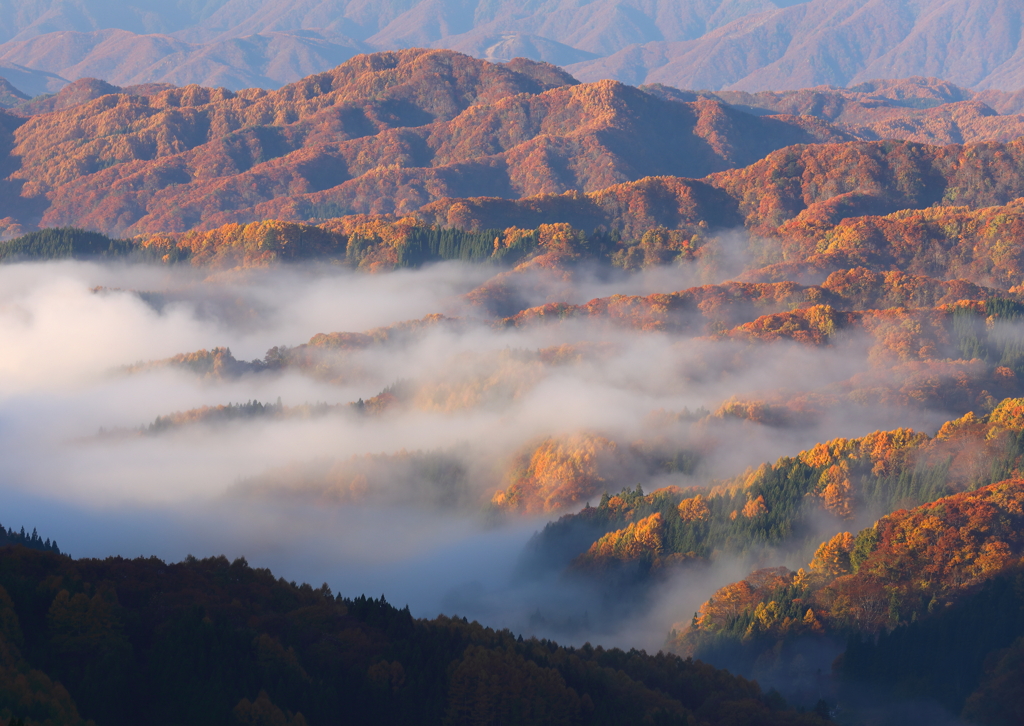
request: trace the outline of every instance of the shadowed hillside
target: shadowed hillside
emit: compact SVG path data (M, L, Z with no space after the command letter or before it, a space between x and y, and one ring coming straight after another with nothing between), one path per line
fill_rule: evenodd
M703 724L729 724L740 718L774 726L821 724L819 716L787 710L776 694L763 694L756 683L671 655L598 648L563 648L550 641L528 640L455 617L419 620L381 599L336 597L326 584L317 589L276 579L269 570L251 568L242 557L230 563L223 557L166 564L156 559L73 560L54 554L7 547L0 550L0 612L3 616L0 715L26 724L141 723L278 723L296 726L336 722L339 712L359 721L386 724L461 724L480 717L493 722L592 724L693 723L698 713Z

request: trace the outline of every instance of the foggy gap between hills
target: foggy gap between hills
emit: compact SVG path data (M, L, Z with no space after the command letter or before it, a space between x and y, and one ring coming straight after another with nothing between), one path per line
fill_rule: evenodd
M6 497L3 525L36 527L74 557L150 556L176 562L188 555L241 557L290 580L326 583L346 596L382 594L420 618L448 612L520 632L657 650L674 622L685 621L716 588L747 575L752 561L726 558L699 572L684 572L655 589L656 599L621 620L573 630L557 623L601 618L592 588L549 572L525 580L512 577L529 538L560 512L495 521L482 513L489 496L502 484L494 466L537 437L593 430L627 443L648 433L644 419L654 410L713 409L732 395L756 397L772 389L806 392L845 380L867 366L866 342L854 336L832 348L814 349L791 343L753 345L656 333L638 333L578 320L503 331L471 318L462 329L439 327L399 346L356 353L353 380L332 384L294 372L254 374L215 382L170 369L121 376L118 366L216 346L229 346L238 359L257 358L274 345L299 345L317 333L364 330L435 313L480 317L460 297L492 276L494 269L448 264L371 276L330 268L290 268L214 274L190 269L61 262L0 266L0 337L7 342L0 358L0 484ZM544 370L519 396L467 410L401 412L374 420L343 413L312 419L197 425L154 437L96 438L99 428L133 429L174 411L250 400L341 404L373 396L397 380L438 377L488 364L490 354L596 340L614 345L607 358ZM277 467L310 460L402 451L455 451L474 475L467 504L451 510L404 496L401 486L363 503L329 506L300 498L243 496L247 481ZM786 428L723 422L700 477L662 476L609 482L608 489L700 484L809 447L820 441L906 425L932 432L949 416L939 410L828 410L805 425ZM630 275L593 269L567 285L565 298L577 304L613 290L637 294L680 290L700 280L694 269L666 268ZM686 428L666 433L680 447L694 442ZM157 306L132 291L166 292ZM778 565L801 566L795 553Z

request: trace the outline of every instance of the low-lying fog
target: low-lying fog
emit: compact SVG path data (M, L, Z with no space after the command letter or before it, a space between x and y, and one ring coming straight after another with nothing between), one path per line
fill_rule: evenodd
M336 269L294 268L213 275L193 270L62 262L0 266L0 523L34 528L74 557L150 556L177 562L187 555L242 557L287 579L328 585L345 595L379 594L425 618L444 612L527 633L657 650L673 622L688 618L715 588L746 574L746 563L726 563L668 584L642 618L603 620L596 614L609 608L592 591L553 572L526 578L517 566L529 537L558 515L500 518L487 513L487 502L501 483L500 464L536 438L590 429L627 444L649 434L652 411L715 410L724 400L776 391L808 392L848 378L867 366L865 345L854 338L834 348L813 349L788 343L765 346L691 339L578 323L498 330L465 306L460 297L485 281L495 270L451 264L371 276ZM401 451L454 451L470 472L467 496L450 509L405 494L403 482L380 485L388 491L348 504L243 496L247 480L283 466ZM349 373L329 380L295 370L265 371L219 381L164 367L127 376L121 366L214 347L229 347L238 360L260 358L273 346L304 344L314 333L363 331L436 313L468 318L462 327L439 326L399 344L352 352ZM869 408L823 411L814 420L784 428L725 422L701 442L709 454L700 478L610 481L608 488L700 483L710 476L729 476L826 439L907 425L933 431L946 416L934 411ZM370 398L397 381L434 382L450 405L424 406L373 417L344 411L312 418L257 419L183 426L156 436L132 433L162 415L209 405L251 401L342 404ZM597 294L671 292L694 282L690 271L671 268L644 275L587 278L568 292L569 302L584 302ZM504 351L529 351L582 341L611 344L603 353L563 365L528 363L497 367ZM692 434L683 429L660 432L685 449Z

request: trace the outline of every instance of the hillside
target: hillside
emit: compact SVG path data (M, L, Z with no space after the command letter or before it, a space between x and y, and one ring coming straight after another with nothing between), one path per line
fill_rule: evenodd
M848 639L847 651L836 660L836 695L851 700L847 712L856 719L892 706L894 698L929 698L982 723L1007 723L1000 718L1016 709L1015 697L993 678L993 667L1024 633L1019 602L1010 594L1021 573L1020 517L1024 483L1011 479L890 514L856 535L845 531L822 543L807 567L793 572L784 567L756 571L742 581L721 588L696 612L690 625L672 633L676 649L718 663L729 662L747 671L755 661L762 677L799 668L800 653L831 646ZM941 655L933 654L926 635L942 638ZM985 701L994 691L1009 699L995 704ZM1012 678L1012 660L1003 667L1002 678ZM939 672L943 666L957 670L955 679Z
M69 86L54 98L50 113L38 113L10 130L8 169L24 201L0 212L22 224L83 225L114 233L169 232L237 220L411 211L438 198L485 192L501 197L592 190L651 175L670 174L693 177L748 164L790 143L841 142L851 137L811 118L756 118L713 101L672 103L611 81L582 86L553 67L524 61L499 66L443 51L418 51L362 56L331 71L274 92L248 91L237 96L224 90L189 88L138 95L107 86L83 94L85 81Z
M1008 204L1024 193L1017 161L1024 116L997 113L981 99L1012 111L1019 106L1011 95L978 94L931 78L868 83L851 90L816 88L787 93L688 93L657 85L637 88L606 80L583 85L554 66L522 60L497 65L447 51L417 50L357 56L332 70L273 91L115 84L82 78L54 95L19 101L2 117L5 182L11 192L0 205L0 233L9 238L37 227L80 226L115 235L163 234L271 219L312 222L356 214L415 215L431 224L466 229L534 228L543 223L564 222L588 231L602 226L631 241L655 226L695 233L700 222L713 231L743 225L761 235L804 238L847 217L923 208L936 203L985 207Z
M246 88L276 88L333 67L360 53L372 50L371 46L329 31L275 31L208 42L192 43L164 34L139 34L114 27L86 31L64 30L0 44L0 75L4 74L4 66L20 65L64 79L63 83L84 78L99 78L116 85L164 83L182 86L194 84L239 90ZM28 87L31 81L11 74L10 82ZM39 84L31 84L31 90L36 91ZM59 90L59 86L46 89L51 92Z
M818 716L788 710L749 681L675 656L589 647L575 649L490 629L454 616L421 621L381 599L336 597L326 584L319 588L276 580L269 570L249 567L242 557L231 563L223 557L166 564L156 559L77 560L18 547L0 548L0 610L3 614L0 717L29 724L140 723L280 723L294 726L335 722L339 711L362 722L421 724L466 723L466 714L503 723L513 716L524 724L691 723L698 713L703 724L728 724L738 717L778 726L824 723Z
M56 74L31 68L15 63L0 63L0 76L6 84L12 86L18 98L33 97L40 95L56 93L68 84L68 80ZM7 101L1 105L7 107L11 102Z
M571 572L608 581L627 567L639 567L648 582L708 557L721 558L749 548L762 568L715 591L689 620L676 624L668 641L674 651L756 676L762 682L784 684L788 693L823 694L852 723L896 723L908 699L918 702L913 714L902 716L916 724L962 712L969 723L1008 724L1017 702L1009 684L1019 671L1019 640L1024 634L1019 591L1024 547L1020 534L1024 485L1021 480L1022 399L1004 400L987 416L968 415L943 425L934 438L904 430L828 442L705 489L624 492L548 526L532 545L532 557L544 559L587 534L594 543L571 562ZM810 562L798 570L768 566L796 552ZM767 558L765 544L787 543ZM844 527L843 523L869 523L864 529ZM835 517L824 528L824 511ZM815 532L825 540L813 546Z
M537 226L542 223L563 222L588 230L601 225L620 230L624 239L637 240L651 229L681 230L681 237L743 225L754 234L780 240L773 263L780 265L767 280L783 280L801 273L781 265L797 261L801 272L807 273L807 264L844 267L857 264L878 265L880 270L908 264L907 272L963 276L962 265L942 252L929 263L914 264L904 255L957 248L985 228L984 240L990 245L1003 238L988 224L1013 224L1017 200L1024 192L1024 179L1018 171L1019 140L1004 144L930 146L895 142L858 142L796 146L778 151L745 168L716 173L700 181L661 176L613 186L584 195L547 195L513 201L492 198L442 199L423 207L417 215L430 223L469 229ZM995 270L990 261L984 274L1004 275L999 286L1016 284L1016 272ZM896 252L898 233L915 240L902 246L904 253ZM880 230L892 224L893 235ZM938 223L948 218L954 226ZM968 259L974 254L963 247Z
M235 91L255 84L269 89L327 69L358 52L423 46L453 49L498 62L520 57L561 64L597 58L635 43L657 40L688 40L750 13L773 9L786 3L767 0L716 0L712 2L625 2L608 0L579 6L553 0L537 3L524 10L520 3L439 3L422 0L415 2L366 3L361 0L287 3L269 0L254 4L235 0L223 0L194 7L185 5L157 6L142 1L113 5L107 0L86 0L71 8L52 1L3 12L8 20L0 30L0 58L69 79L94 76L121 85L143 82L223 85Z
M925 207L938 202L979 207L1007 204L1024 193L1016 159L1021 116L998 115L953 87L930 81L848 92L816 90L781 96L683 95L658 87L639 89L608 81L582 85L553 66L520 60L502 66L443 51L414 50L363 56L277 91L174 88L154 84L121 87L94 80L77 81L53 96L22 103L1 121L7 131L5 172L10 193L0 211L7 238L39 226L81 226L116 235L171 233L267 219L313 221L355 214L415 214L429 223L465 229L523 227L562 221L587 230L602 226L634 240L653 227L697 231L698 222L713 230L744 225L759 234L800 237L801 227L779 227L799 215L814 231L849 216ZM940 104L919 110L892 100L909 95L914 103L932 96ZM858 141L890 135L929 142Z
M737 477L713 482L709 487L663 488L648 493L627 489L613 496L605 493L599 504L562 517L537 536L532 545L536 557L555 550L570 532L591 533L587 544L570 559L569 570L604 577L610 572L631 568L653 573L683 564L753 554L760 562L771 562L770 552L814 552L821 534L836 532L852 523L866 522L899 509L917 506L957 492L974 491L1019 470L1021 464L1020 399L1006 399L987 417L978 418L972 413L944 425L934 437L906 429L880 431L855 439L840 439L819 443L813 448L752 469ZM701 423L709 429L717 422L750 414L735 402L728 402ZM721 625L741 611L723 613L720 619L689 631L687 643L701 643L702 632L718 633ZM771 424L770 416L780 416L781 411L762 404L751 406L761 424ZM849 550L853 543L835 534L841 544Z
M774 3L761 0L745 2L715 0L709 3L687 2L626 3L600 2L584 7L565 6L556 1L539 2L525 9L508 2L488 4L473 2L462 8L421 2L367 4L351 0L332 0L326 3L303 0L286 6L279 2L262 2L255 6L236 0L216 0L201 7L177 5L155 5L144 0L129 0L116 10L107 2L91 1L72 7L46 0L15 13L7 10L16 4L8 0L2 8L11 19L5 26L0 42L38 37L54 31L85 31L115 27L133 33L154 33L172 35L191 41L243 36L270 31L323 28L393 48L425 43L462 30L466 25L499 34L515 30L542 35L592 51L597 48L588 46L612 31L621 37L610 41L614 47L666 34L675 39L692 38L750 12L792 4L792 0ZM634 20L625 28L615 25L632 14ZM578 34L574 40L561 35L569 31ZM651 28L651 19L656 19L661 27ZM519 20L519 27L509 26Z
M988 141L1009 141L1021 134L1020 100L1018 94L995 90L973 91L936 78L911 77L895 80L875 80L844 88L828 85L789 91L762 91L754 93L743 91L683 91L657 83L640 86L645 90L660 97L689 102L701 97L719 100L741 110L758 115L811 115L834 124L863 140L890 138L933 144L966 143Z
M15 106L21 104L29 99L27 95L23 93L16 88L6 79L0 78L0 106L7 107Z

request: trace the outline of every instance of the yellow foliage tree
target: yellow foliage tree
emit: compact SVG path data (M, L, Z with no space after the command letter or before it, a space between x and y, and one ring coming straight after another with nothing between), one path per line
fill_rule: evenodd
M702 521L708 519L711 514L703 496L698 494L694 497L682 500L678 506L678 511L682 520L687 522Z
M766 513L768 512L763 496L758 496L757 498L748 500L742 511L743 516L750 519Z
M847 574L851 571L850 557L854 544L854 538L850 532L843 532L836 535L831 539L821 544L815 553L809 567L813 572L832 577Z

